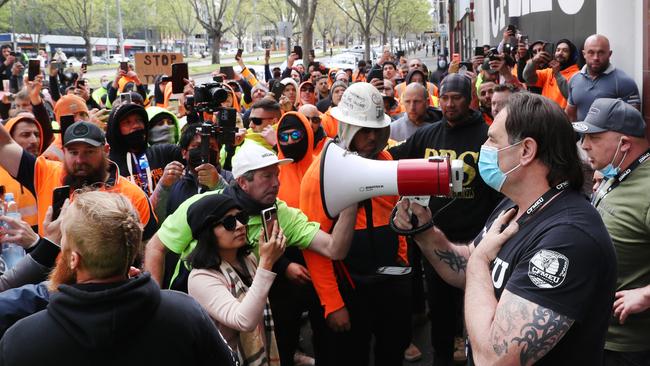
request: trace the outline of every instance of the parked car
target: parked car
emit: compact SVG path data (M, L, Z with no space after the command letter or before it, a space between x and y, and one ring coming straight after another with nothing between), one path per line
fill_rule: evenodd
M72 56L73 57L68 57L66 62L67 66L69 66L77 68L77 67L81 67L82 63L76 57Z

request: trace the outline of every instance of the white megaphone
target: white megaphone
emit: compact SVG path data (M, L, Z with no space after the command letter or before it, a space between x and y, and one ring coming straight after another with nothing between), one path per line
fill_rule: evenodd
M453 196L462 192L463 175L463 160L450 160L444 157L434 157L427 159L405 159L394 161L382 161L363 158L340 147L333 141L329 141L323 150L320 165L320 182L322 204L328 217L332 219L338 215L342 210L356 202L360 202L373 197L388 195L413 196Z

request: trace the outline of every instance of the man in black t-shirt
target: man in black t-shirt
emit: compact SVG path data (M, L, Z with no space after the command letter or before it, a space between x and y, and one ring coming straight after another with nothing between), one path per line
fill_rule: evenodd
M556 104L543 97L530 94L516 94L511 97L508 107L498 114L488 132L488 139L481 148L479 171L486 183L506 196L487 221L484 230L469 246L452 244L439 229L434 227L415 236L415 240L441 277L450 284L465 289L465 317L470 345L471 363L482 364L601 365L606 331L611 312L616 276L616 260L611 240L598 213L580 193L583 180L573 130L566 116ZM430 211L404 200L400 203L395 223L398 227L408 229L411 225L406 209L410 207L421 223L431 219Z
M433 213L442 209L436 219L437 225L448 238L454 242L469 242L481 231L487 218L502 197L498 192L487 186L478 173L478 161L480 148L487 137L488 127L482 117L481 113L470 109L472 81L467 77L456 74L449 74L442 82L440 90L440 104L443 114L443 119L430 125L420 128L402 144L392 148L390 152L394 159L417 158L428 158L432 156L446 156L464 161L463 199L458 199L448 206L450 198L431 197L429 207ZM428 289L427 294L432 324L431 331L431 341L435 351L434 360L435 365L452 365L453 359L455 334L463 335L457 328L462 327L462 291L448 284L438 276L429 263L425 261L424 267ZM412 262L418 262L421 256L416 245L411 248Z

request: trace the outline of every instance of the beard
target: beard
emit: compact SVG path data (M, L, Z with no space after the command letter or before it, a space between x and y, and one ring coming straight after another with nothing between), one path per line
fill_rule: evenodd
M49 275L49 280L48 289L50 292L54 292L58 291L58 287L63 284L70 285L76 283L76 272L69 267L71 252L70 250L63 250L57 257L56 261L56 265Z
M106 173L108 170L108 161L105 157L96 169L94 169L88 164L73 165L72 167L65 165L66 175L64 178L64 185L69 185L73 190L80 189L86 186L90 186L96 183L104 182ZM84 175L80 175L80 171L84 171Z

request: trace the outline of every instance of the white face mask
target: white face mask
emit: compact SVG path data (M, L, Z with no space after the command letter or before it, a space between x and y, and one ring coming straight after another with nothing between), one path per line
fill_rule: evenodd
M438 63L438 67L439 69L443 69L446 68L447 64L448 63L444 60L439 60Z

